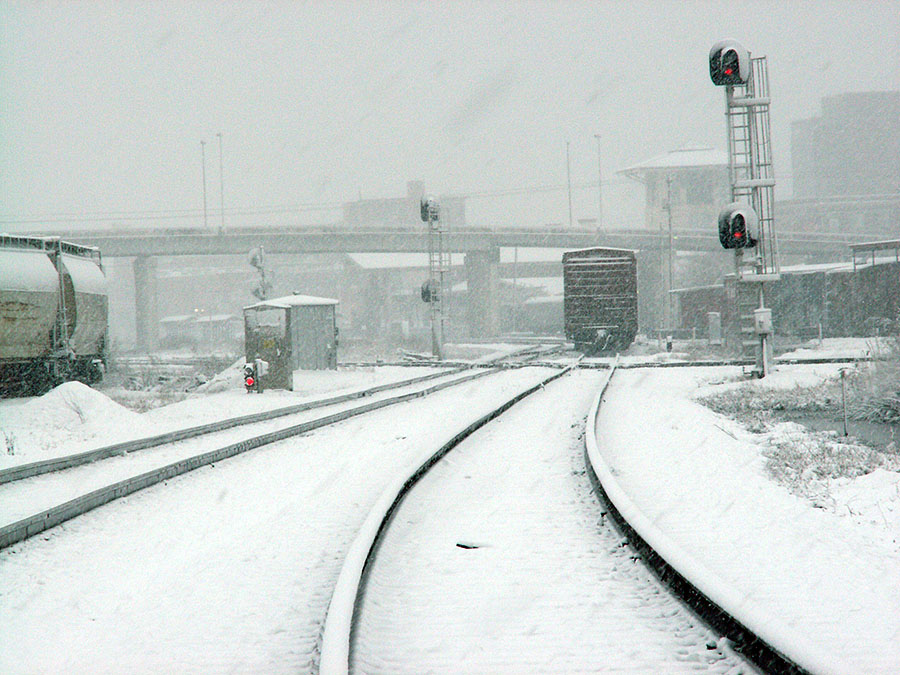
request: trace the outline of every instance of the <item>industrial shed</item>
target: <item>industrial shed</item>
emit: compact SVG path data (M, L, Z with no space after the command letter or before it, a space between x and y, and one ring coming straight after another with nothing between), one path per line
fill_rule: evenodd
M293 371L298 370L336 369L337 360L337 344L336 307L340 302L335 299L295 294L257 303L244 308L245 342L245 352L248 362L258 357L269 364L268 372L263 379L264 388L274 388L293 389Z

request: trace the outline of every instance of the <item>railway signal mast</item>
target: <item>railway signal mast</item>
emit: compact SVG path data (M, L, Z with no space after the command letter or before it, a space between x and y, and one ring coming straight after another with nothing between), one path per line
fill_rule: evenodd
M772 368L772 327L771 310L765 307L764 283L780 279L774 223L774 177L771 153L768 77L766 57L751 58L749 51L734 40L724 40L714 44L709 53L710 78L715 85L725 87L728 152L732 202L721 211L718 222L720 242L724 248L734 250L737 293L735 308L738 313L743 350L752 347L756 357L755 375L763 378ZM742 305L742 298L751 297L751 304ZM745 256L745 248L754 255Z
M432 343L432 352L435 358L442 360L445 323L445 277L449 270L449 253L445 252L444 243L445 230L440 217L440 205L434 196L428 196L420 201L420 212L422 220L428 225L429 279L422 289L422 299L430 304Z

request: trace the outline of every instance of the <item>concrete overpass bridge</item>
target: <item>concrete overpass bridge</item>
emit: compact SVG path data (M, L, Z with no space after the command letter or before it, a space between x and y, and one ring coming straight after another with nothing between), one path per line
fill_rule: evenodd
M226 231L222 234L200 231L159 229L121 232L98 230L51 232L82 244L98 246L105 257L132 257L198 255L244 255L254 247L263 246L269 254L296 254L368 252L423 252L428 250L428 237L424 228L373 227L363 228L336 224L328 226L293 228L252 228ZM455 252L489 252L501 248L563 248L568 249L603 246L644 250L669 250L669 232L640 229L605 229L601 231L555 227L534 228L486 228L468 227L454 229L444 236L445 248ZM778 234L779 250L781 254L829 258L841 254L848 254L850 245L860 238L837 234L784 233ZM676 251L721 251L717 232L712 227L673 230L673 244Z
M133 258L135 285L135 321L139 347L152 350L158 336L157 257L244 255L253 248L263 246L267 254L390 253L427 252L428 236L424 227L351 227L339 223L327 226L230 229L221 234L205 231L161 228L118 232L107 229L42 233L49 235L61 235L70 240L99 247L105 258ZM470 301L477 309L469 314L479 324L471 327L475 333L488 336L495 332L497 309L495 299L498 278L515 276L553 276L561 273L561 262L521 262L516 265L500 265L499 249L504 248L544 248L571 249L602 246L640 250L645 258L657 261L669 248L669 231L622 229L575 229L554 226L539 228L457 228L444 235L445 249L464 254ZM832 260L839 255L848 256L851 239L835 234L819 236L786 233L778 235L781 254L805 256L812 260ZM672 247L678 251L723 253L715 230L711 227L673 230ZM650 263L653 270L660 264Z

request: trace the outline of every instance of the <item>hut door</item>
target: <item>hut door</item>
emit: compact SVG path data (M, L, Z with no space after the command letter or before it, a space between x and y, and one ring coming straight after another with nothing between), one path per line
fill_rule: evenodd
M286 310L281 308L267 308L258 310L255 314L256 324L256 339L253 345L255 349L253 354L248 348L247 359L251 360L257 356L269 364L267 374L262 380L264 388L275 388L292 390L293 378L293 369L290 362L290 351L287 345L287 331Z

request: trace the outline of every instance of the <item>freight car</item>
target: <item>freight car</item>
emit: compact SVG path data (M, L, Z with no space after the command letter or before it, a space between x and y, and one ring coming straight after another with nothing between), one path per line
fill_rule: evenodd
M102 377L108 316L107 286L99 249L66 242L54 237L37 237L0 235L0 392L4 395L36 395L64 381L79 380L91 385Z
M637 291L637 267L635 251L612 248L589 248L564 253L562 257L564 289L564 325L566 338L574 342L576 349L590 355L606 352L623 351L633 342L638 330Z

